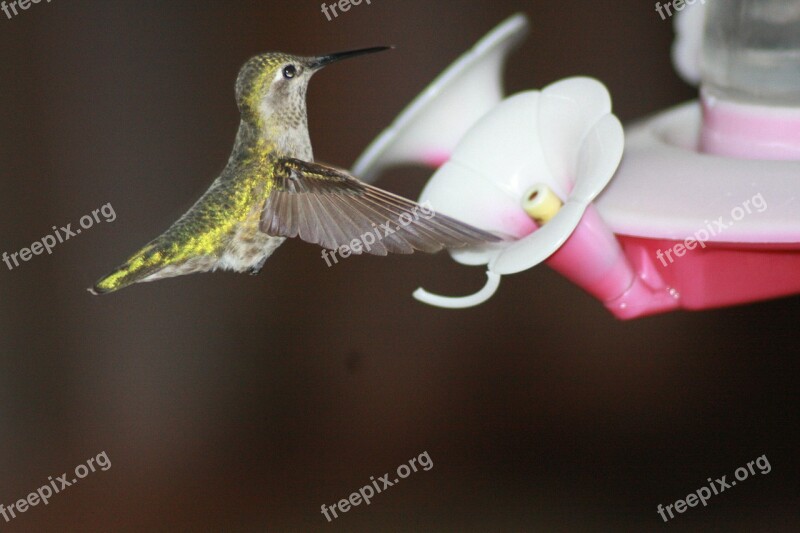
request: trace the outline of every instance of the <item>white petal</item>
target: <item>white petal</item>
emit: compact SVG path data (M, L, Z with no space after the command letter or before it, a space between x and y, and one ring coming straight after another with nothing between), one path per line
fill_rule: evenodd
M452 155L451 160L471 169L496 185L514 198L520 198L534 183L541 182L549 183L551 179L548 165L541 149L541 139L537 116L541 94L537 91L528 91L509 97L484 116L461 140Z
M536 226L522 209L519 201L502 190L491 181L451 160L436 171L425 187L419 199L420 203L429 201L434 210L485 230L516 238L527 235L533 231Z
M489 265L490 270L502 275L513 274L533 267L545 260L563 245L575 229L580 221L586 208L586 204L567 202L553 219L530 235L514 243L500 253Z
M538 118L538 128L542 133L541 137L542 149L554 178L554 183L548 183L559 196L566 197L576 176L578 151L583 138L600 118L611 112L611 101L609 93L603 84L591 78L581 77L574 77L557 82L543 89Z
M575 186L570 196L570 200L585 204L591 202L605 187L611 179L620 163L624 148L624 133L622 125L615 116L609 114L600 119L585 137L578 154L577 175Z

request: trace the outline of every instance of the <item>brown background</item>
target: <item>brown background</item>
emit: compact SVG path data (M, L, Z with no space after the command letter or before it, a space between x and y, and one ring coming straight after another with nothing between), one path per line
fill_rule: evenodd
M228 157L238 120L232 86L240 65L254 53L277 49L306 55L391 43L397 50L340 64L316 76L309 89L310 125L317 159L348 167L370 140L442 69L502 19L520 10L532 17L532 34L508 66L508 91L539 87L572 74L593 75L608 84L619 118L627 122L694 96L673 72L669 58L671 24L657 16L652 2L431 0L374 0L327 22L319 2L57 1L37 4L10 21L0 14L0 251L15 251L110 201L118 215L12 271L0 267L0 502L7 505L104 450L113 464L0 528L11 531L511 531L710 530L786 531L799 529L797 390L800 298L708 312L671 314L625 323L616 321L596 302L544 266L503 280L498 296L475 310L445 311L418 304L409 295L419 285L444 293L467 293L483 284L483 269L459 267L445 255L350 259L327 269L315 246L289 241L272 257L259 277L229 274L198 275L141 285L99 299L83 289L169 225L206 188ZM435 464L328 525L319 510L426 450ZM664 525L655 510L766 453L773 472L756 476ZM415 198L429 173L411 168L386 175L380 185Z

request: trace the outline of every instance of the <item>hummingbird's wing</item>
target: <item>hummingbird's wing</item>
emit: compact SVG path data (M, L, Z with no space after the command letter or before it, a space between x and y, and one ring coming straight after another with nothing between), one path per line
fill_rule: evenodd
M411 253L415 250L435 252L445 248L455 248L501 241L499 237L439 213L434 213L432 209L362 182L340 170L316 163L307 162L292 158L282 158L275 163L275 185L266 201L261 217L260 230L268 235L290 237L299 236L302 240L334 250L357 239L361 244L358 248L375 255L391 253ZM353 253L361 253L353 248Z

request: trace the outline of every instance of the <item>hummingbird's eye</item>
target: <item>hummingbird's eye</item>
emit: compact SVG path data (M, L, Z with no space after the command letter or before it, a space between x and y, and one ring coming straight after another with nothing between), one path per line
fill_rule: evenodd
M283 68L283 76L284 78L289 79L294 78L297 72L297 68L293 65L289 65Z

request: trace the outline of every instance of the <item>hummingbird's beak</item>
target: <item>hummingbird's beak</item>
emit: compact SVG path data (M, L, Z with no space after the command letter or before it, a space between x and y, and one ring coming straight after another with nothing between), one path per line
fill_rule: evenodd
M309 64L309 67L315 70L319 69L327 65L337 61L362 55L384 51L393 48L384 46L382 47L375 47L350 51L341 52L313 58Z

